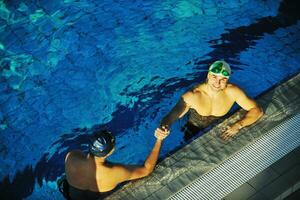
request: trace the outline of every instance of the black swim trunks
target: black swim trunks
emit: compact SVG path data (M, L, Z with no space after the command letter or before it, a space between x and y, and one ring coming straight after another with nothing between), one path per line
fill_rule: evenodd
M99 200L103 199L108 196L112 192L96 192L88 190L82 190L75 187L71 185L69 185L69 194L72 200L83 200L81 199L88 200Z
M190 109L189 112L189 119L187 123L183 126L182 130L184 133L184 140L187 141L194 137L194 136L198 135L198 133L207 128L211 125L213 125L215 121L219 119L222 117L210 116L202 116L198 114L196 110L192 109Z
M60 191L67 200L99 200L103 199L112 193L112 191L106 192L96 192L88 190L82 190L70 185L67 181L64 175L58 182L58 186Z

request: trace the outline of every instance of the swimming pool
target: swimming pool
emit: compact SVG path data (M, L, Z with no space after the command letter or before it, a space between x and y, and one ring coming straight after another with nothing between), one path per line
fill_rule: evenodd
M1 65L0 100L0 153L1 157L0 186L1 199L38 199L42 197L46 199L62 199L56 188L55 181L63 173L63 158L67 151L74 148L86 148L88 136L95 129L108 128L117 135L117 150L110 160L128 163L141 163L152 147L154 140L152 134L164 114L169 111L184 91L203 80L206 76L208 64L217 59L224 59L230 63L234 72L231 81L242 87L251 97L255 97L277 84L300 71L300 28L299 15L292 11L298 8L289 1L232 0L226 3L222 1L149 1L145 2L125 1L91 1L55 0L53 1L0 1L0 61ZM171 134L164 144L161 155L163 157L181 146L183 134L179 131L185 120L181 120L173 125Z

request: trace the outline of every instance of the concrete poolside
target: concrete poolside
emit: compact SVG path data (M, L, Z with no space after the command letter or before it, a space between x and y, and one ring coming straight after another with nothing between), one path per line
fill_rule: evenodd
M300 195L300 147L297 148L264 170L232 192L225 197L224 200L229 200L250 199L248 200L274 199L278 200L285 199L290 200L295 199L299 199Z
M225 162L248 146L254 144L271 130L292 118L299 117L300 105L300 73L294 77L274 88L257 98L257 100L263 108L265 114L255 125L242 129L237 137L227 142L223 141L218 135L220 128L228 123L232 123L243 115L244 111L240 110L234 114L228 119L219 124L207 133L176 152L159 163L152 175L141 180L129 183L122 188L111 195L106 199L166 199L170 197L187 186L200 177L217 168L220 164ZM261 180L263 175L267 171L271 173L271 167L262 167L261 172L258 176L240 183L233 188L227 189L226 195L224 195L225 199L238 199L239 195L243 193L244 197L240 196L243 199L252 198L253 199L263 197L266 199L271 199L285 197L297 190L297 184L300 180L299 171L299 160L292 159L295 155L299 155L299 148L293 153L288 155L292 161L285 161L289 159L284 157L282 162L287 162L285 169L280 171L280 166L276 178L274 174L272 181ZM300 131L296 131L296 139L288 151L295 149L300 145ZM294 177L278 189L276 186L281 185L282 178L278 178L287 176ZM251 183L256 183L256 186L249 189ZM278 148L284 148L284 143ZM288 169L293 169L291 174ZM275 192L271 189L277 188Z

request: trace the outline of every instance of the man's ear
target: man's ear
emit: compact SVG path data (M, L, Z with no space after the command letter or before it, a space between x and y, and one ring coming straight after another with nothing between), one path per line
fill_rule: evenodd
M210 75L208 72L205 82L207 83Z

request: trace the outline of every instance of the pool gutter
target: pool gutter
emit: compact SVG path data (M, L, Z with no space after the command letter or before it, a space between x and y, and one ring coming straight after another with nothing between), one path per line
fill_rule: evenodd
M299 129L300 125L300 114L299 114L285 121L274 128L253 143L243 148L243 149L209 172L200 177L182 189L174 194L169 198L170 200L185 199L221 199L231 192L268 167L300 145Z

